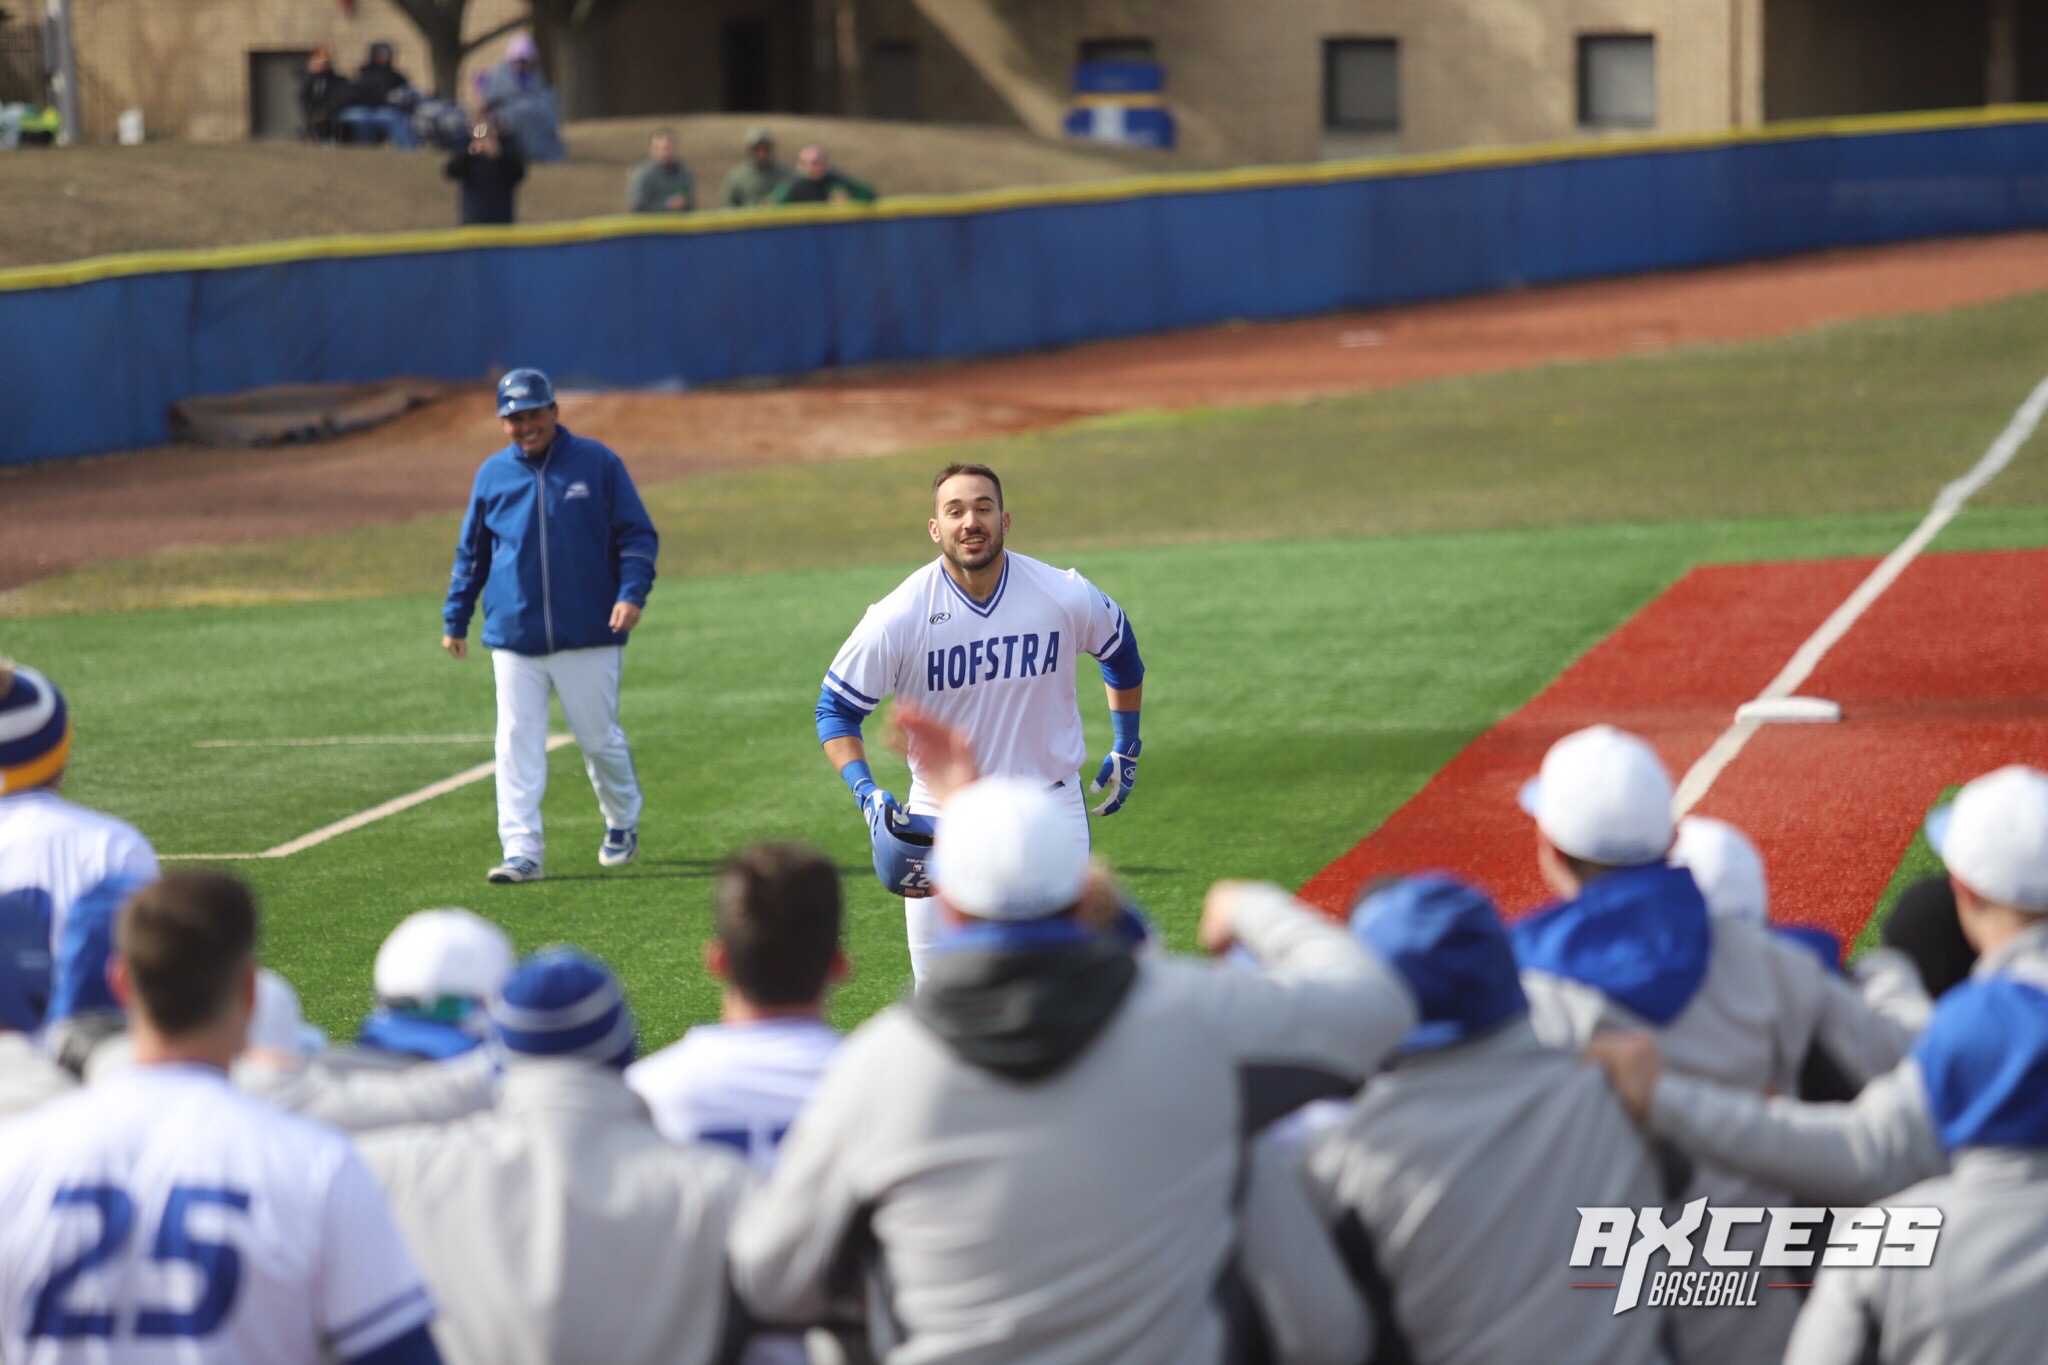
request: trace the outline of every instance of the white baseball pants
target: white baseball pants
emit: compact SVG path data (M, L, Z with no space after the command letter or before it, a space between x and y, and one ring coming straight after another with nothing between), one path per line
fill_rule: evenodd
M907 939L913 975L913 986L921 984L933 956L935 942L946 932L947 926L937 900L931 897L904 899ZM1070 779L1054 791L1066 804L1071 818L1074 837L1084 849L1092 847L1086 798L1078 780ZM914 782L906 810L918 814L932 814L936 811L928 793Z
M524 857L541 863L544 853L541 807L547 781L547 743L550 695L559 696L566 721L581 752L603 816L609 828L631 829L638 825L643 802L628 743L617 718L623 646L560 651L551 655L528 656L501 649L492 650L497 703L496 778L499 832L505 858Z

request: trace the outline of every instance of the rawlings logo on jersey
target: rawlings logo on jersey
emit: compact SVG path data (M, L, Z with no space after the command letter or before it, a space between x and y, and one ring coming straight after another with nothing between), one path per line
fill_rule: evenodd
M1060 633L1054 630L1042 637L1036 632L978 639L948 648L927 651L927 693L935 693L1000 679L1031 677L1056 673L1060 654Z
M951 620L951 613L944 611L940 611L932 614L928 619L928 624L942 624Z

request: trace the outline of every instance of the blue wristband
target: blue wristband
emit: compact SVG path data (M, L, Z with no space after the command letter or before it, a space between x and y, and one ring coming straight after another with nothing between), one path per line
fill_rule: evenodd
M1112 710L1110 714L1114 738L1113 747L1117 752L1131 753L1129 746L1134 746L1139 742L1140 712L1136 710L1124 711Z
M858 800L864 804L869 793L877 789L878 785L873 778L869 764L864 760L854 760L840 770L840 776Z

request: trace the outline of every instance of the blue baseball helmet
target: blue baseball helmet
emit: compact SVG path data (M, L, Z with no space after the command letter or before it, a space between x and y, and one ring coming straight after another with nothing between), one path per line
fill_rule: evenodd
M926 868L932 851L937 821L935 817L904 814L888 821L872 833L873 863L878 880L887 891L908 898L925 898L934 893Z
M543 372L532 368L519 368L506 373L497 385L497 415L503 418L518 412L543 408L553 405L556 401L550 380Z

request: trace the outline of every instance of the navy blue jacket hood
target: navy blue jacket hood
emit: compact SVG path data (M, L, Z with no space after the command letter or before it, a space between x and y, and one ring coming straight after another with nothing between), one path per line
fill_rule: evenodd
M1613 870L1584 885L1578 898L1541 910L1512 927L1510 933L1520 966L1587 983L1660 1027L1678 1017L1704 981L1712 950L1712 930L1705 901L1687 868L1656 864Z

